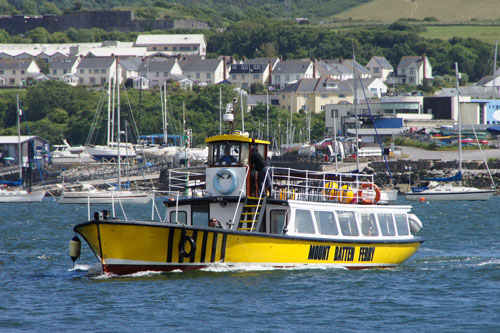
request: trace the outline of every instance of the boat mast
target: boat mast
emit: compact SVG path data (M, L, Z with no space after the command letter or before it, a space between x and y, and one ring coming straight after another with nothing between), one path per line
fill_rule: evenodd
M356 169L358 173L359 171L359 147L358 138L359 140L358 131L358 115L357 106L358 102L357 97L357 83L355 59L354 48L353 49L353 64L354 84L354 101L355 121L355 126L356 156Z
M222 93L221 86L219 86L219 135L222 135Z
M121 127L120 116L120 95L118 70L119 70L118 62L119 60L118 55L116 58L116 71L115 75L116 77L117 99L117 142L118 174L118 187L120 191L121 189L121 158L120 149L121 141L120 136L121 138L120 131Z
M455 63L456 79L456 86L457 106L457 111L458 115L457 116L458 120L459 134L458 144L459 150L459 170L460 176L462 173L462 148L461 143L462 139L461 118L460 110L459 89L459 80L458 63ZM459 184L462 185L462 180L460 180Z
M496 70L497 52L497 41L495 41L494 57L493 72L492 94L492 100L495 96L495 92L496 76Z
M22 185L22 152L20 136L21 135L20 126L20 119L22 112L20 108L19 94L17 94L16 110L17 126L18 146L18 152L19 178L21 181L21 187Z
M107 125L107 138L106 145L109 146L109 143L112 141L111 136L111 90L112 82L114 81L112 77L112 73L110 71L108 86L108 107L107 112L108 110Z
M167 147L168 145L168 123L167 104L167 90L166 81L164 81L163 104L164 103L162 110L164 111L163 120L163 130L164 142ZM160 95L161 93L161 88L160 90Z

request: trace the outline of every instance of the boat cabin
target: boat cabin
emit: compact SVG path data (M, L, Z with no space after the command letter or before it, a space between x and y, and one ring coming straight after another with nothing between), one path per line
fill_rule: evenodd
M256 188L257 186L255 178L256 177L250 164L250 155L252 147L255 147L267 162L268 146L270 142L261 140L251 139L246 135L237 134L208 137L205 141L209 147L208 165L206 171L206 195L211 195L218 196L222 195L227 196L239 196L242 188L245 196L255 196L257 192Z

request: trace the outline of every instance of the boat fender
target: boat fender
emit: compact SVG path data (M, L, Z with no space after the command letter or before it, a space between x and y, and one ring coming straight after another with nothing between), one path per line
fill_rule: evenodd
M373 183L364 183L362 184L361 185L361 190L358 191L358 199L361 204L365 204L369 205L370 204L374 204L378 203L381 197L381 192L377 185ZM363 189L367 189L369 188L375 192L375 198L373 199L366 198L362 198Z
M193 257L196 251L196 244L194 240L191 236L187 235L185 235L180 239L179 244L179 255L185 258L189 258ZM186 253L186 240L190 245L190 251Z
M338 184L335 182L329 182L325 184L325 190L322 191L325 199L332 201L337 198L338 193L337 192L338 188Z
M79 258L81 249L81 242L77 235L76 235L70 240L69 245L69 253L70 257L72 260L74 266L75 261Z
M224 195L225 194L229 194L233 192L235 190L237 182L237 177L233 170L229 169L225 168L227 169L222 169L217 172L214 177L213 181L215 190L219 193ZM220 179L231 179L231 182L229 187L222 189L220 183ZM228 177L223 177L226 176Z
M354 194L352 190L351 186L347 185L343 185L341 188L340 193L340 200L339 200L341 203L348 204L352 202L353 200Z

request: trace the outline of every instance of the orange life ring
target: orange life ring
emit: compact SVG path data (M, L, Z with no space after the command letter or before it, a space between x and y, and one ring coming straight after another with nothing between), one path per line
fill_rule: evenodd
M365 183L361 184L361 189L365 189L369 188L374 191L375 191L375 197L372 201L372 199L361 199L362 197L362 191L364 190L359 190L358 193L358 199L361 204L367 204L367 205L371 204L375 204L380 200L381 196L381 192L377 185L373 183Z

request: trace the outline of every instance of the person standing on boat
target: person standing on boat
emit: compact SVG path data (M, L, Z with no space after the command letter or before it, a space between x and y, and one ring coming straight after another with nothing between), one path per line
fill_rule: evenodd
M269 174L266 179L266 175L269 169L267 163L263 157L258 150L257 145L252 145L251 149L250 160L250 164L255 171L257 171L258 175L259 195L264 185L264 179L265 181L265 191L269 191L269 196L272 196L272 188L271 175ZM263 194L266 195L266 193Z

